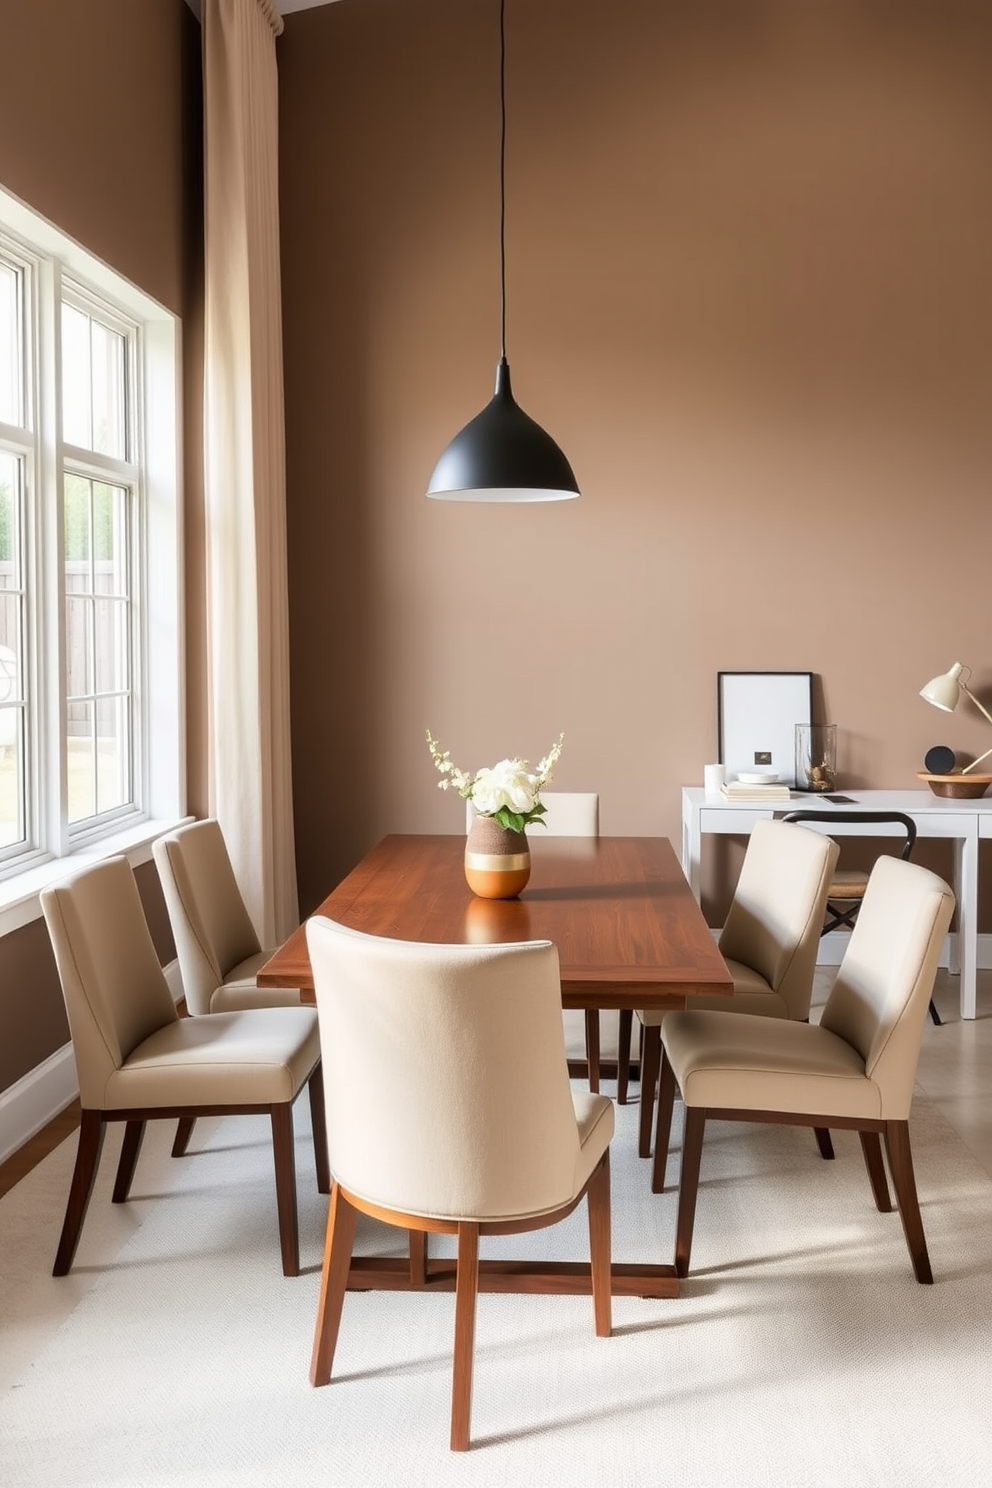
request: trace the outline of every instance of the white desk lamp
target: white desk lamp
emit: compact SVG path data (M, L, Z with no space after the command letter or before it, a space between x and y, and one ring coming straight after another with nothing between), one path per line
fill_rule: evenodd
M949 671L932 679L920 690L920 696L942 711L953 712L962 692L966 695L992 725L992 716L968 687L962 677L962 672L966 670L969 680L971 675L971 669L964 668L956 661ZM960 771L960 775L967 775L992 754L992 747Z

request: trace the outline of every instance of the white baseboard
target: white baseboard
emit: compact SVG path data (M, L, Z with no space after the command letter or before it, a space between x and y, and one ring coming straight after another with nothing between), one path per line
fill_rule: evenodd
M41 1130L78 1096L79 1089L71 1043L67 1043L9 1088L0 1093L0 1164ZM183 995L177 960L163 967L174 1000L178 1003Z
M64 1046L0 1095L0 1162L4 1161L46 1125L78 1095L78 1083L71 1043Z
M4 1162L62 1111L80 1094L72 1043L67 1043L0 1095L0 1162Z

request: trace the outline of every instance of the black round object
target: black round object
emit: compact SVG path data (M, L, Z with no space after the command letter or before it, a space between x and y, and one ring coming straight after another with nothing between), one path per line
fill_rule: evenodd
M927 751L924 762L926 770L933 774L950 774L954 769L956 762L955 752L947 746L937 745Z

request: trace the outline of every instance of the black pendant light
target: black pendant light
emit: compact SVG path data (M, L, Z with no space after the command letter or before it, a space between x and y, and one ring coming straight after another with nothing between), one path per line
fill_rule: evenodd
M484 409L455 435L436 463L427 491L429 497L446 500L482 502L527 502L566 500L579 496L578 484L566 457L551 437L517 405L512 396L506 352L505 227L505 142L506 138L504 0L500 0L500 234L501 354L497 366L494 396Z

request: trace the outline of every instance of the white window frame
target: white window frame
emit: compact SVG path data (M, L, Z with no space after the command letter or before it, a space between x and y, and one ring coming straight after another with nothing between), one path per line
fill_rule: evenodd
M91 862L123 852L134 865L151 857L151 842L186 818L185 730L183 640L181 401L181 324L178 318L0 187L0 234L35 280L36 292L24 309L39 356L27 369L29 406L23 413L33 432L33 446L26 456L29 486L25 512L28 680L32 702L30 775L37 797L28 803L28 820L34 819L34 841L14 862L0 863L0 935L40 917L40 889ZM115 308L124 323L135 325L136 367L128 370L137 410L134 457L140 468L135 503L141 514L130 547L135 596L144 616L134 644L135 736L133 743L134 808L68 828L65 809L65 704L61 660L65 624L61 492L63 457L57 418L62 277L71 298L91 299L98 314Z

